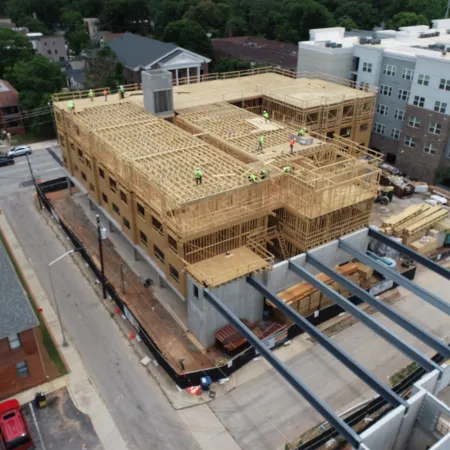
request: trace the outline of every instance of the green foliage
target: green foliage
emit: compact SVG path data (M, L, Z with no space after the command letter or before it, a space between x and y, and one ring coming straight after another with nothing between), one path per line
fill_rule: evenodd
M338 26L340 27L344 27L346 30L347 31L358 29L358 26L354 20L348 17L341 17L343 18L339 19Z
M63 0L7 0L6 10L9 18L13 19L13 22L20 23L20 18L24 16L32 16L36 13L37 18L46 23L51 24L57 23L60 15L60 10L63 5Z
M350 18L358 25L357 28L361 29L370 30L379 23L379 12L374 8L371 3L367 1L351 0L347 0L341 3L340 3L336 10L335 15L338 20L344 18Z
M48 28L45 23L40 20L30 16L22 16L18 22L15 24L20 27L24 27L28 28L30 32L39 32L45 35L49 35L50 33Z
M401 12L392 17L392 19L388 20L386 24L386 28L391 29L397 29L401 27L411 26L418 25L428 25L429 23L428 19L424 15L408 12Z
M197 22L187 19L182 19L178 21L169 23L166 27L163 34L163 40L166 42L171 42L197 53L207 57L212 57L213 53L212 44L205 31Z
M204 30L218 35L222 35L230 14L230 6L224 3L216 3L211 0L205 0L195 6L190 7L183 17L197 22L201 25Z
M5 78L18 90L21 107L26 110L30 110L39 107L46 106L53 93L61 90L65 84L65 78L59 66L43 56L35 55L33 57L16 62L13 67L7 69L5 73Z
M103 4L99 18L103 28L113 32L120 32L131 31L135 33L144 35L148 34L150 17L149 10L149 6L147 2L142 0L103 0Z
M120 62L116 61L116 54L108 47L103 47L90 62L86 74L85 87L89 89L108 87L113 90L117 89L117 86L124 83L123 74L123 66Z
M236 71L251 69L252 67L250 62L232 58L223 58L215 62L210 70L213 73L222 73Z
M14 66L17 62L31 58L34 52L30 41L25 37L16 32L9 29L0 29L0 77L3 78L6 68Z
M75 55L79 55L82 50L86 49L89 45L90 39L83 22L83 16L78 12L65 8L62 13L59 21L66 31L65 37L71 52Z

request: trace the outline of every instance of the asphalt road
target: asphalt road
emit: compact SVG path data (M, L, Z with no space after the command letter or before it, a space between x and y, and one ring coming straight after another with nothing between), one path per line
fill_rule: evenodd
M131 347L123 337L88 282L70 258L65 258L51 268L56 294L60 300L60 307L64 325L70 338L77 348L86 366L89 375L111 413L114 421L130 450L165 449L199 449L197 442L165 397L156 383L139 363L138 359ZM20 187L20 183L30 179L27 164L19 164L0 169L0 204L26 255L51 299L51 293L46 265L66 251L42 215L37 212L32 200L33 186ZM34 169L40 172L43 181L64 174L54 159L45 149L33 154L31 160Z

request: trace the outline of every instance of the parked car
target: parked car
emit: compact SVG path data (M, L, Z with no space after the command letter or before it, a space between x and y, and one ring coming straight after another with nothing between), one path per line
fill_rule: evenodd
M19 146L15 147L8 151L7 156L12 157L14 157L26 155L30 155L32 152L30 146L26 145L24 146Z
M19 402L15 399L13 399L0 403L0 449L7 450L30 450L34 448L34 445L27 422L21 412Z
M15 160L12 158L8 156L4 155L0 155L0 167L5 166L11 165L15 163Z

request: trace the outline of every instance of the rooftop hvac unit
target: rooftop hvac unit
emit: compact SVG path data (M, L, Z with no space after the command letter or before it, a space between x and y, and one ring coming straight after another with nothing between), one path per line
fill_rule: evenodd
M378 45L381 44L381 39L374 38L373 40L372 38L372 42L374 45Z
M342 48L343 47L342 43L337 43L336 46L336 48Z
M370 40L369 39L365 37L361 37L359 40L359 43L362 44L368 44L366 43ZM448 31L450 35L450 30L448 30Z

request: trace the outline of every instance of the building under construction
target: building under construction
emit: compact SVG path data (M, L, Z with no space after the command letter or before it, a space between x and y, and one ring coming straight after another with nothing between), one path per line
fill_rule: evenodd
M134 244L141 247L165 275L166 279L184 297L189 297L187 275L201 286L215 287L252 272L270 269L276 258L282 260L369 224L372 206L378 187L380 155L364 147L369 141L376 96L375 90L363 91L355 89L345 80L327 79L321 74L295 74L267 68L221 75L209 74L199 83L173 87L170 73L159 70L143 73L143 85L126 86L125 99L116 94L105 97L99 91L94 99L89 99L87 91L54 95L54 109L65 169L82 183L92 198L120 225L123 232ZM202 171L202 183L197 185L193 175L196 168ZM250 173L258 177L257 183L249 182ZM68 100L74 101L75 109L68 110ZM263 110L269 113L269 121L262 117ZM290 139L295 139L294 149L290 151ZM305 135L299 135L299 128L307 129ZM261 135L264 143L259 146Z

